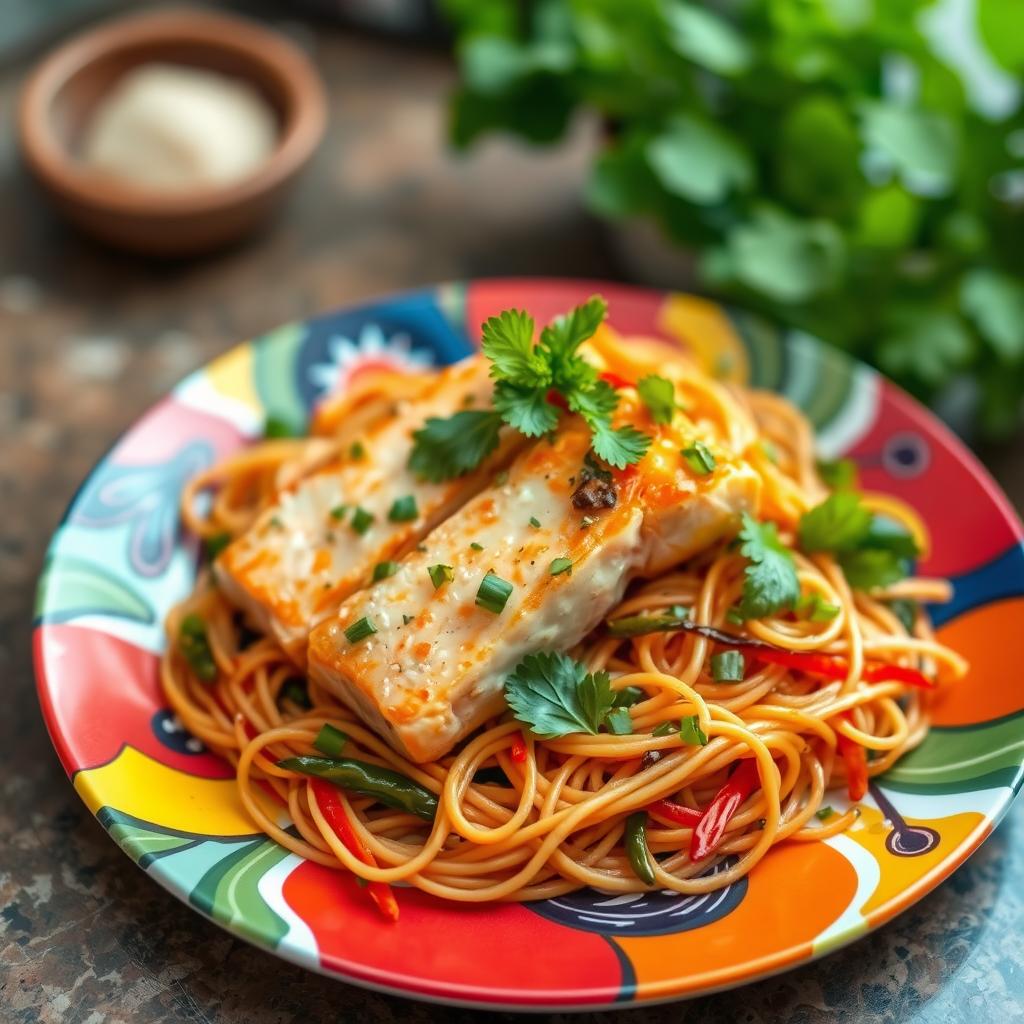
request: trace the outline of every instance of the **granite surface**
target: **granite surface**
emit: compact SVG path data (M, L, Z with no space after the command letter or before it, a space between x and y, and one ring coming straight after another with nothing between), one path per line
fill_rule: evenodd
M466 158L453 158L442 147L443 100L453 76L442 56L327 30L284 24L315 56L333 99L329 139L280 221L253 242L199 263L153 265L99 249L65 229L17 167L10 127L13 103L24 66L0 68L0 544L0 678L7 694L0 730L0 1020L109 1024L132 1021L172 1022L469 1021L478 1014L411 1003L314 976L237 941L166 894L128 861L79 802L51 750L34 695L29 644L34 586L47 540L77 483L120 431L182 375L232 343L276 324L389 290L447 279L500 273L619 276L598 227L579 208L578 187L594 138L593 126L581 122L565 147L543 155L493 141ZM1021 804L977 855L934 893L883 930L817 963L744 989L679 1005L601 1015L604 1021L764 1024L838 1021L901 1022L1015 1021L1024 1017L1024 810ZM1019 509L1024 503L1020 447L985 454Z

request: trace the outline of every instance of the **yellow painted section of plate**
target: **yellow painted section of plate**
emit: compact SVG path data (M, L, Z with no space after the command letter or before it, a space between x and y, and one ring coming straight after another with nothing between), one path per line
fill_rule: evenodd
M258 830L241 804L235 779L211 779L185 774L152 759L130 746L125 746L115 759L97 768L82 770L75 775L74 787L94 815L105 805L155 825L201 836L231 837L255 834Z
M254 364L254 348L247 343L236 347L215 360L206 367L205 372L210 384L221 394L251 407L254 412L259 413L263 410L255 387Z
M704 371L720 379L738 383L748 382L750 375L750 366L746 349L724 310L714 302L693 295L671 294L666 299L659 313L658 325L661 330L687 348Z
M925 826L939 832L940 840L932 850L918 856L897 856L888 851L885 844L892 827L886 823L882 812L874 808L862 806L861 818L844 834L860 845L877 860L880 866L879 885L859 910L866 918L889 902L903 895L921 879L950 857L950 853L962 844L986 820L984 815L971 811L933 819L906 818L907 825Z

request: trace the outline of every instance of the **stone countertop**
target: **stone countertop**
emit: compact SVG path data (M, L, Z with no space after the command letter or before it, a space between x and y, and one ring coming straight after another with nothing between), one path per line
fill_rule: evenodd
M468 157L453 157L443 147L444 97L454 78L443 56L331 30L284 26L314 53L332 98L329 138L279 222L248 244L199 262L153 265L95 247L67 230L30 186L17 163L9 126L23 66L0 70L0 509L0 676L9 694L0 732L0 1020L106 1024L133 1021L212 1021L278 1024L327 1020L463 1022L479 1014L422 1005L364 991L305 972L235 940L164 892L130 864L78 800L51 750L35 698L29 644L34 589L46 543L75 487L120 432L181 376L233 343L278 324L373 295L441 280L493 274L620 276L598 228L581 210L577 190L594 140L594 127L582 122L559 151L541 154L492 140ZM1024 1017L1024 889L1024 806L1019 806L973 859L929 897L879 932L821 961L742 990L673 1006L600 1015L603 1021L673 1021L763 1024L837 1021L902 1022L1011 1021ZM1024 505L1024 472L1016 449L985 454L1018 508Z

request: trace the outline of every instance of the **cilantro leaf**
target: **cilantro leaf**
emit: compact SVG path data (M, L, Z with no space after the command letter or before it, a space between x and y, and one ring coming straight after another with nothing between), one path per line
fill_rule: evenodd
M498 445L502 419L499 413L492 410L465 410L446 418L430 417L421 429L414 433L414 445L409 461L410 468L418 475L435 483L465 474L476 468Z
M492 362L491 375L495 379L508 381L526 387L540 387L550 383L550 369L542 354L535 349L533 336L535 327L534 319L522 310L510 309L488 319L482 327L482 352Z
M879 548L866 548L845 554L840 558L840 564L850 586L856 589L865 590L888 586L906 577L906 563L901 557L892 551Z
M840 491L832 494L823 502L801 516L798 532L802 549L809 553L821 551L839 552L856 550L865 542L872 525L872 513L862 505L859 494L852 491Z
M505 681L505 693L509 706L517 720L527 725L532 733L539 738L551 739L579 732L596 734L614 705L614 697L607 672L588 673L584 665L559 652L541 652L524 658Z
M528 388L505 381L499 381L495 387L493 399L494 406L504 421L528 437L537 437L546 434L557 426L559 409L547 401L546 391Z
M619 395L609 382L604 380L598 380L586 388L578 388L570 390L566 397L569 409L582 415L589 425L599 421L609 421L618 404Z
M741 554L749 560L745 573L743 596L738 609L743 618L761 618L781 610L793 607L801 594L792 554L780 541L775 523L760 523L744 511L742 515L742 528L739 534Z
M566 314L555 318L541 333L541 345L554 360L556 364L566 360L575 353L580 344L594 334L607 315L607 303L600 295L594 295L584 303L576 307Z
M858 471L856 463L852 459L843 458L835 460L817 460L816 467L820 478L830 489L837 490L856 488L858 480Z
M798 526L801 546L806 552L827 551L835 554L848 582L853 588L865 590L887 586L903 578L907 573L909 560L919 553L913 537L902 527L873 515L862 503L860 495L853 491L836 491L822 503L803 515Z
M631 426L625 426L615 429L602 422L591 422L592 435L592 447L597 456L616 468L621 469L640 460L646 453L651 443L651 437Z
M654 422L658 424L669 424L677 407L675 399L674 387L671 381L656 375L649 375L639 380L636 386L639 394L649 411Z

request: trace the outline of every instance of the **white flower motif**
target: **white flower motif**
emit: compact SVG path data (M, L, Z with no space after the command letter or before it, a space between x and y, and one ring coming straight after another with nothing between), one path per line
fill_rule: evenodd
M338 335L328 340L328 361L312 365L309 370L310 381L321 395L335 393L344 389L355 374L368 367L387 368L408 372L429 368L435 363L432 354L428 351L413 349L411 337L403 331L386 338L379 324L369 322L362 327L357 340Z

